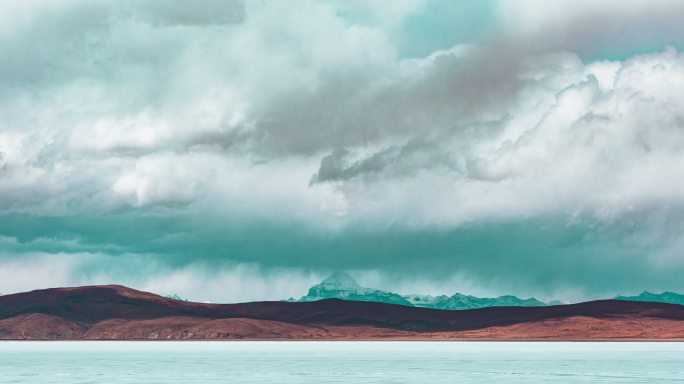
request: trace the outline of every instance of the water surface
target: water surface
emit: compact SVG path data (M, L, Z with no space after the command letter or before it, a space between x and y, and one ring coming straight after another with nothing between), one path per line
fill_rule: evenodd
M540 383L544 382L567 383L671 383L684 381L684 343L624 343L452 342L0 342L0 383L106 383L110 384L149 383L318 383Z

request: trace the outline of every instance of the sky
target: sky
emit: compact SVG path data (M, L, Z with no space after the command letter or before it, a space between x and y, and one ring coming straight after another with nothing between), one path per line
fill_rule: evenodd
M348 271L363 285L405 293L533 296L542 299L583 300L649 291L684 291L684 53L684 1L486 0L243 1L237 0L2 0L0 8L0 294L50 287L113 283L199 301L234 302L298 297L332 271Z

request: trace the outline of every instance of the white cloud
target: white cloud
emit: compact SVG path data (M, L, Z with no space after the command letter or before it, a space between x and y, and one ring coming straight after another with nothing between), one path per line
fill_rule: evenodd
M413 225L454 225L473 220L535 214L574 214L582 212L603 216L664 201L679 203L679 187L671 183L654 191L630 180L648 179L662 183L673 178L678 169L655 169L660 161L675 165L681 162L676 146L682 138L678 128L682 98L677 91L684 75L681 55L672 50L610 62L585 63L571 52L513 56L484 47L460 46L417 60L398 60L384 30L350 24L339 18L333 5L326 3L304 3L304 10L270 2L247 4L243 24L222 27L171 29L124 18L97 32L114 47L58 59L65 82L43 82L43 87L14 89L18 97L1 99L0 108L7 117L0 132L5 210L59 211L76 199L80 205L110 207L155 205L186 206L198 201L227 213L252 211L257 216L296 217L311 222L404 221ZM311 183L319 164L335 147L346 148L345 159L324 183ZM70 72L74 63L95 58L99 52L109 57L120 52L126 63L89 66L84 73ZM122 37L142 33L154 49L144 55L145 41L131 42ZM71 45L82 43L78 37L69 35ZM113 81L102 74L112 70ZM410 147L417 140L428 144Z
M343 163L336 163L337 184L347 198L351 216L358 218L365 216L378 220L390 219L417 225L454 225L473 220L536 215L567 215L588 214L597 217L613 218L636 211L646 211L661 204L682 205L682 184L676 182L684 157L680 150L684 134L681 129L684 98L678 90L684 83L684 56L669 48L661 53L636 56L622 62L601 62L584 64L572 55L557 55L553 64L548 56L527 58L528 67L519 74L527 79L516 102L499 113L508 117L491 132L470 131L467 135L443 136L439 145L433 144L423 149L433 160L439 151L449 155L427 163L414 153L398 155L380 151L345 167ZM395 172L403 160L419 166L408 175ZM451 167L443 168L444 158L451 162ZM419 111L422 105L417 100L414 111ZM464 139L469 145L465 147L461 143Z

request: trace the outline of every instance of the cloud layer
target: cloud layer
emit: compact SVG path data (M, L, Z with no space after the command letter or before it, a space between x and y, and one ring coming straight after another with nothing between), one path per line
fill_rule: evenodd
M436 281L451 282L445 293L465 286L497 294L522 292L542 297L565 292L578 297L645 289L684 289L676 274L683 272L684 183L678 180L684 169L684 55L679 53L683 7L680 2L620 2L620 7L585 2L489 1L476 6L437 1L314 2L210 1L199 7L189 1L71 1L61 2L5 1L0 9L0 95L0 274L13 275L20 270L56 271L43 280L60 284L123 280L144 288L179 286L179 293L199 297L189 289L214 267L226 272L206 292L253 282L251 291L266 294L267 280L280 281L288 293L335 268L378 273L377 284L417 287ZM438 23L440 15L470 15L483 21L465 28ZM255 294L210 294L212 300L256 299ZM30 283L0 285L0 293L28 288ZM249 279L235 280L242 268L250 268ZM451 40L435 39L435 27ZM639 39L632 30L649 32Z

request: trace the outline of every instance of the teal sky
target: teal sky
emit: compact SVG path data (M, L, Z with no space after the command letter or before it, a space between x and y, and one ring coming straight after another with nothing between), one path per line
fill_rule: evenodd
M448 1L444 0L308 1L71 0L67 1L7 0L0 7L0 294L54 286L117 283L165 294L222 302L285 298L304 294L309 286L334 270L348 270L364 285L407 293L499 295L510 294L548 299L577 300L650 291L684 291L684 182L684 56L678 52L684 46L684 3L677 1Z

